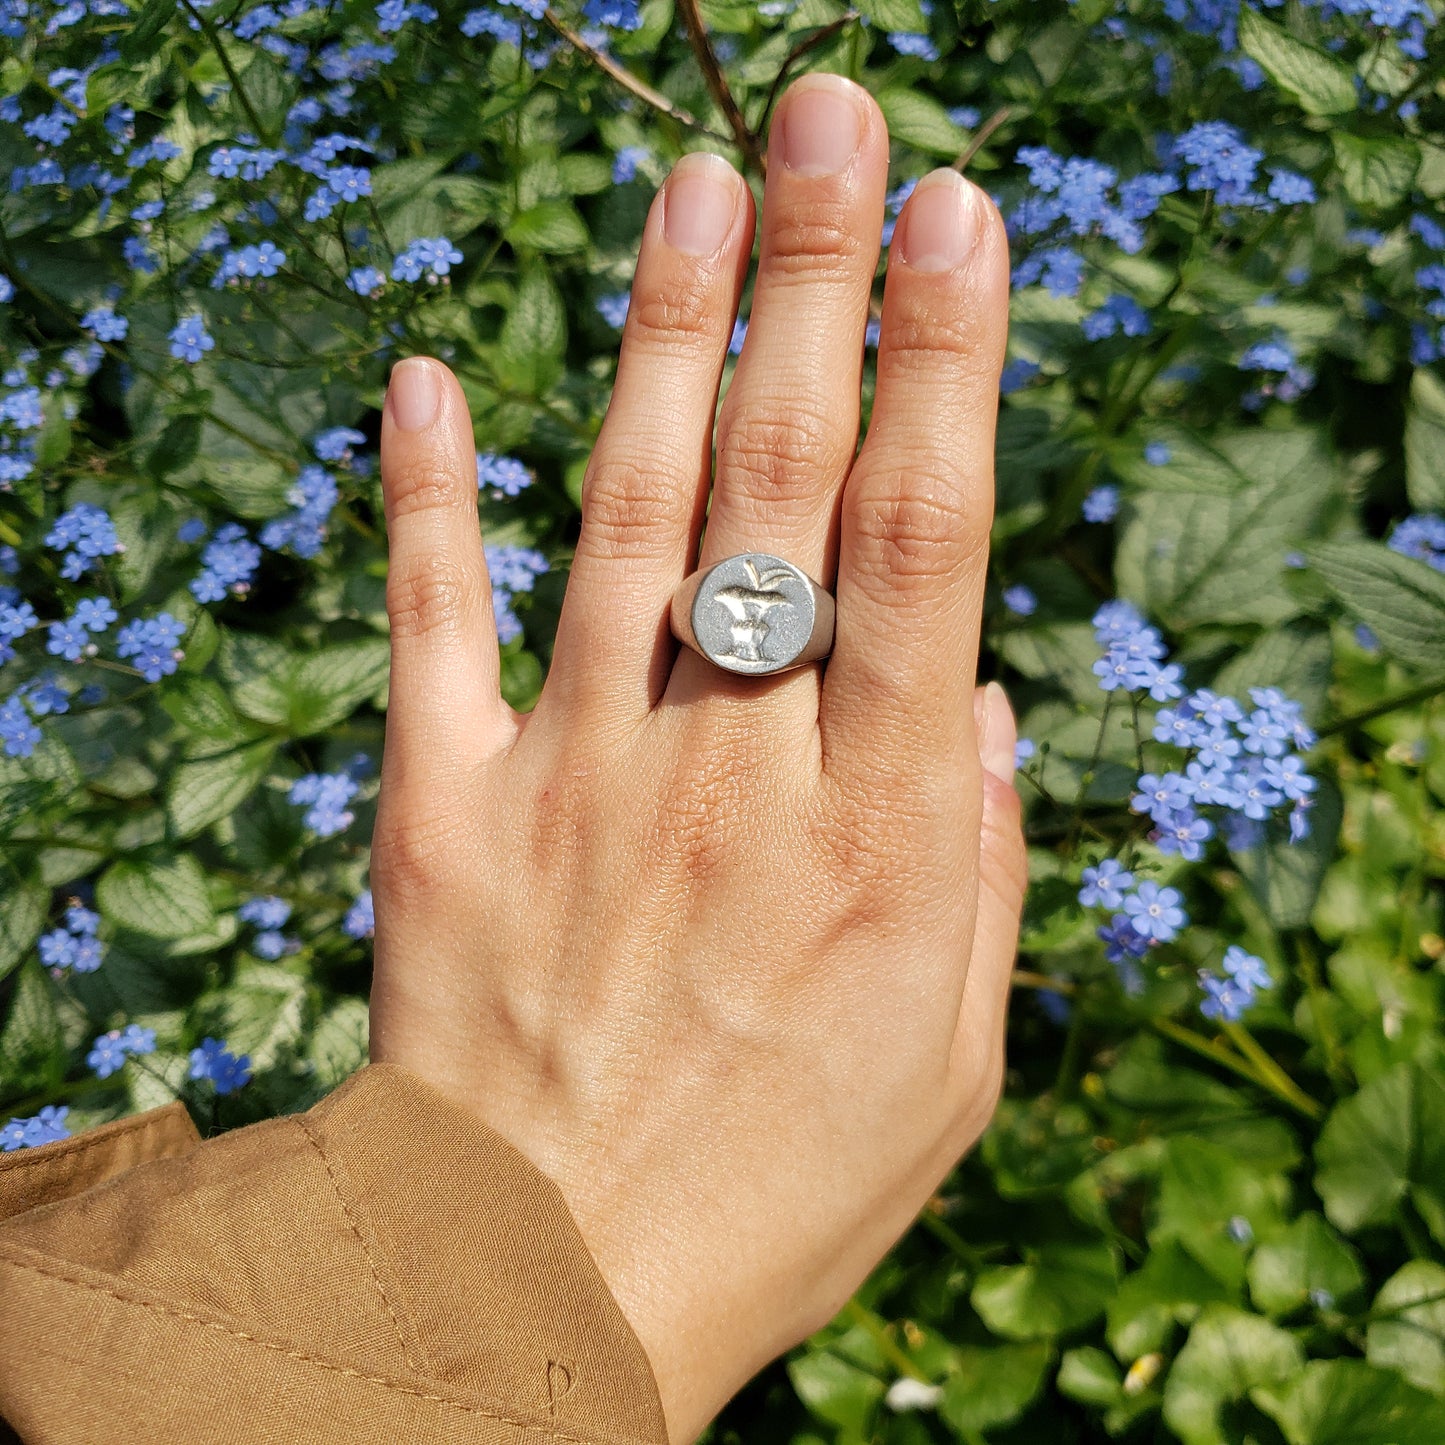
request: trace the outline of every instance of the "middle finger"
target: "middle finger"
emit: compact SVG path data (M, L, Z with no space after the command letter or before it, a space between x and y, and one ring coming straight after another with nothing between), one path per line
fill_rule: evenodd
M838 500L857 445L864 336L879 252L888 166L886 123L868 92L839 75L811 74L789 87L771 128L758 272L746 341L718 421L716 476L699 565L704 568L740 551L763 551L781 555L829 587L836 561Z

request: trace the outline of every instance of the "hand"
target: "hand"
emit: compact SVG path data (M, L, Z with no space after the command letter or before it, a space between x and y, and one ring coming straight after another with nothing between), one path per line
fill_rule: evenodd
M1000 689L974 693L992 494L993 435L1007 314L1006 236L989 199L949 169L924 177L904 209L891 247L871 427L856 458L864 332L883 219L888 143L883 115L863 90L837 77L810 75L791 86L772 123L759 270L747 341L713 433L718 384L755 231L749 188L719 157L686 156L654 201L645 228L612 401L585 478L582 523L547 683L533 713L518 717L498 697L498 655L476 510L472 428L459 386L437 361L408 359L393 372L383 423L382 468L390 545L391 695L372 871L377 927L371 1054L420 1074L509 1140L559 1185L604 1277L652 1361L673 1442L689 1442L754 1371L832 1318L990 1119L1001 1080L1005 1004L1025 875L1013 771L1014 723ZM746 549L779 553L837 591L837 641L829 662L758 680L722 673L669 637L669 596L687 572Z

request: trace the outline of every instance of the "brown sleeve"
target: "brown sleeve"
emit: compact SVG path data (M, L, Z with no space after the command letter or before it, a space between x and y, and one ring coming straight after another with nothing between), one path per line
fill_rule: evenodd
M664 1417L647 1358L598 1271L557 1186L509 1143L399 1066L372 1063L306 1113L274 1119L201 1142L180 1103L0 1161L0 1414L28 1445L95 1445L142 1440L350 1445L473 1442L477 1445L667 1445Z

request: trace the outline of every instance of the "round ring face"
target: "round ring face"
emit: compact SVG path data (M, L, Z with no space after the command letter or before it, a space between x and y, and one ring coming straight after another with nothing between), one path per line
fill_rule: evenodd
M811 640L817 618L812 585L805 573L783 559L768 554L748 553L731 557L713 567L700 581L691 612L692 629L700 650L719 667L738 673L760 675L782 670L790 666Z

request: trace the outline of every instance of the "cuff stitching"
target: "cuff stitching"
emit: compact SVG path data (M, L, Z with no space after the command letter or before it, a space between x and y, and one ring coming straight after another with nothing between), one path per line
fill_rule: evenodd
M397 1339L408 1367L419 1375L426 1374L425 1361L420 1363L414 1358L394 1303L382 1281L372 1250L341 1188L327 1153L303 1117L298 1115L295 1121L322 1161L338 1202L356 1239L364 1254L370 1274L392 1322Z
M163 1302L128 1294L59 1269L11 1256L8 1260L0 1256L0 1263L109 1297L114 1300L208 1328L300 1362L311 1364L334 1374L378 1386L467 1414L511 1425L523 1430L544 1431L559 1445L658 1445L638 1438L607 1433L582 1436L562 1433L549 1424L426 1391L390 1377L365 1372L281 1343L261 1337Z

